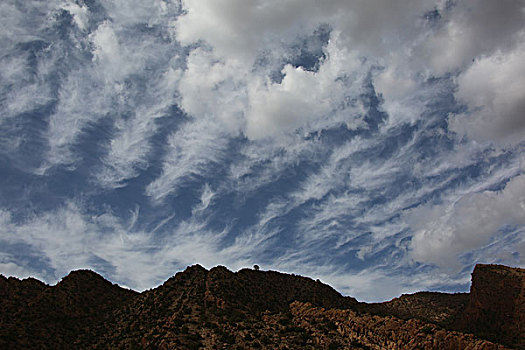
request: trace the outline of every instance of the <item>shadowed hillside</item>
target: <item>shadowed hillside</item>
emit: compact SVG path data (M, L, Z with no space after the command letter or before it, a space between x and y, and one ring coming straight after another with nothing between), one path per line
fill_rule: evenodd
M422 292L403 296L384 303L365 304L341 295L329 286L309 278L276 272L244 269L234 273L221 266L207 270L197 264L179 273L157 288L141 293L137 293L112 284L94 272L84 270L72 272L55 286L48 286L34 279L0 278L1 317L0 348L13 349L21 348L138 349L243 349L250 348L283 349L505 349L502 344L519 349L523 348L523 298L524 270L494 265L478 265L474 272L471 293L450 294ZM499 304L493 304L502 292L507 297Z

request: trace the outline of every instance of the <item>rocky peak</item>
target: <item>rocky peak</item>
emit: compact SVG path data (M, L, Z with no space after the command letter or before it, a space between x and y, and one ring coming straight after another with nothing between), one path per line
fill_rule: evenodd
M83 269L81 270L75 270L70 272L67 276L63 277L61 281L55 286L58 288L72 288L70 287L79 288L92 284L106 285L113 285L103 277L96 272L89 270Z

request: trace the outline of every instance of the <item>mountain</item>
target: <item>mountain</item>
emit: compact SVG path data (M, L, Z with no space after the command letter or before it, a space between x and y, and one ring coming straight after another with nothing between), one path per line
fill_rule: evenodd
M4 349L19 348L67 348L79 342L85 332L89 332L97 326L105 321L108 314L130 302L139 294L133 291L127 290L113 284L94 272L86 270L80 270L72 272L56 285L51 287L32 278L21 281L15 278L0 276L0 309L2 310L0 318L0 348Z
M196 264L177 274L158 287L141 293L122 288L87 270L73 271L55 286L49 286L32 278L24 280L0 276L0 349L34 348L121 349L340 349L524 349L523 329L525 270L498 265L477 265L473 272L471 293L450 294L423 292L403 296L384 303L363 304L353 298L343 296L326 284L304 277L276 272L244 269L234 273L221 266L208 270Z

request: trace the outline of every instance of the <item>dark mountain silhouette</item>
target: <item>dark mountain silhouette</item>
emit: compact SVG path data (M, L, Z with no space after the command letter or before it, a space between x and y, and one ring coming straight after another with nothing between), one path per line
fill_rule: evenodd
M329 286L309 278L270 271L244 269L234 273L221 266L207 270L197 264L179 273L157 288L139 293L112 284L96 273L87 270L73 271L55 286L49 286L32 278L24 280L0 276L0 348L85 349L254 349L487 349L524 348L523 330L525 270L496 265L477 265L474 271L471 292L453 294L422 292L403 296L384 303L359 303L353 298L343 296Z
M15 278L0 276L0 310L1 308L0 349L21 348L67 348L76 343L83 333L104 321L104 318L114 310L130 302L139 294L112 284L101 276L86 269L72 272L56 285L51 287L31 278L21 281Z

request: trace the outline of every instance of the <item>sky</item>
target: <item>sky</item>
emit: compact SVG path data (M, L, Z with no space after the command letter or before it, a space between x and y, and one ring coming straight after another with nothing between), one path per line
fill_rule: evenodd
M0 271L5 276L35 277L53 285L73 269L91 268L115 283L140 291L153 288L190 264L223 265L233 270L254 266L312 277L362 301L380 301L420 290L452 292L468 291L473 267L478 262L525 267L525 4L523 0L122 0L4 0L0 2Z

